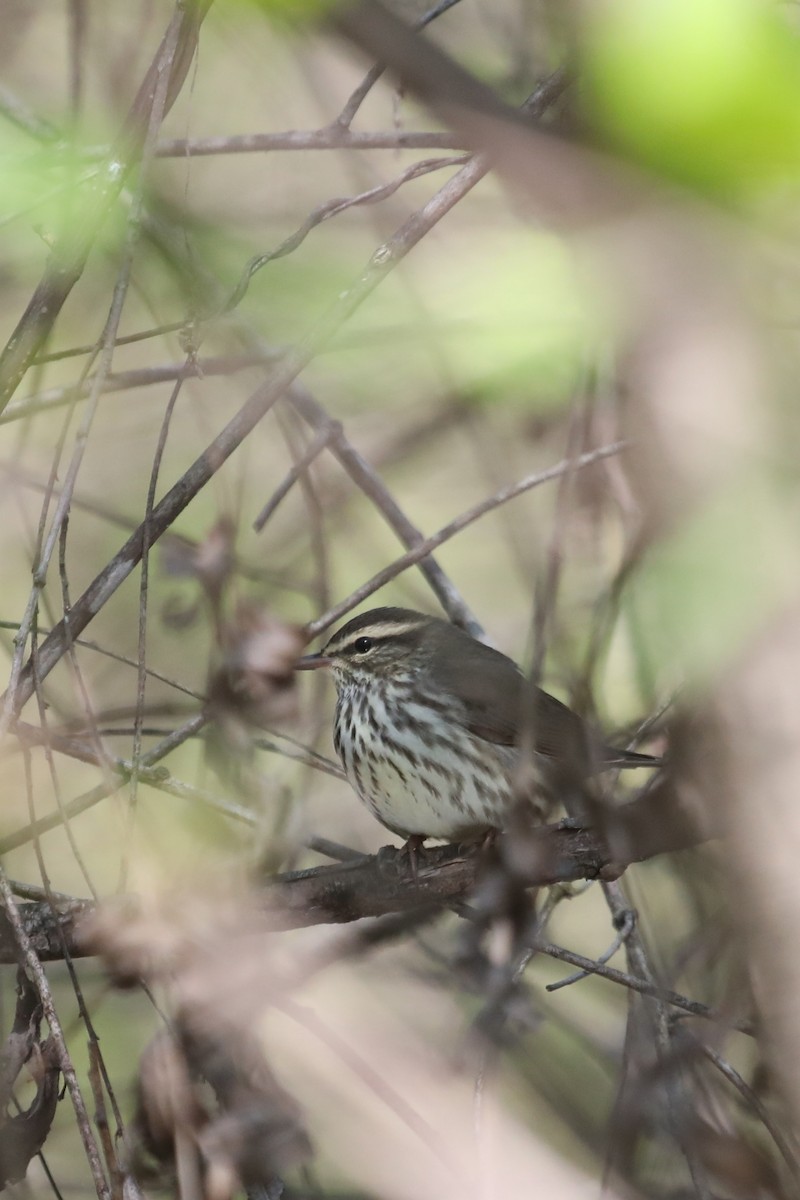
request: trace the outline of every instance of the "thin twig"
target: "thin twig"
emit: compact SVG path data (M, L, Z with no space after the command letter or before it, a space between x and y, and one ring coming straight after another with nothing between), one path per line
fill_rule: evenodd
M0 426L11 423L57 409L96 393L106 395L189 377L199 378L231 375L237 372L276 361L284 351L276 349L241 354L200 358L162 366L154 366L104 374L102 378L92 375L77 383L49 389L10 403L0 417ZM114 346L122 345L122 339L115 338ZM80 353L89 351L81 346Z
M631 931L635 918L633 912L629 910L623 924L609 948L595 960L598 965L605 965L617 953ZM591 976L587 970L580 970L558 981L546 985L545 991L552 992L571 985Z
M334 133L344 130L348 131L356 114L371 90L384 73L385 67L383 63L376 63L369 70L363 79L353 92L336 118L330 125L329 130ZM426 12L414 24L413 28L420 31L457 4L460 0L441 0L441 2Z
M47 723L46 707L40 690L37 686L36 694L39 717L44 736L42 741L51 785L61 825L64 829L71 852L93 898L97 901L98 895L83 857L76 840L69 816L66 811L58 774L56 770ZM23 744L22 748L25 771L26 791L30 829L35 827L37 822L34 799L34 790L31 776L30 757L30 746ZM46 888L50 885L45 880L43 860L38 835L34 841L43 883ZM36 653L34 632L34 662Z
M569 950L547 942L539 942L536 946L537 951L553 958L572 964L588 974L596 975L646 997L650 997L677 1008L694 1016L717 1021L720 1016L705 1004L691 999L669 989L663 988L640 977L610 967Z
M684 1029L683 1035L690 1038L693 1044L706 1059L731 1083L764 1126L792 1174L796 1186L800 1186L800 1163L795 1149L784 1135L773 1119L768 1109L759 1096L734 1067L705 1041L695 1036L691 1031Z
M137 805L139 776L138 767L141 759L142 739L147 680L147 627L151 523L160 469L173 414L186 376L182 373L175 381L162 420L149 477L143 526L137 638L137 685L134 721L134 732L131 755L133 770L130 776L126 817L127 835L124 841L124 851L121 858L119 889L124 890L127 885L130 845L133 833ZM190 353L187 357L187 365L191 360Z
M621 452L627 443L617 442L590 452L575 459L567 459L549 468L532 474L504 488L470 508L429 537L421 540L410 550L371 578L326 613L305 625L309 639L321 632L409 567L421 562L429 554L476 520L500 505L542 484Z
M287 256L299 247L314 228L326 221L353 207L377 203L395 194L405 183L437 170L465 163L465 155L427 160L413 164L388 183L379 185L353 196L328 200L313 210L299 228L280 243L274 250L255 256L249 261L224 308L226 314L236 308L246 293L253 276L270 262Z
M253 531L260 532L296 482L334 437L341 433L341 426L337 423L333 423L327 428L320 430L291 468L282 482L264 506L253 522Z
M369 499L404 545L411 547L419 546L423 541L423 534L408 518L372 465L357 451L343 433L332 437L330 444L331 451L352 480ZM452 620L477 637L482 635L482 627L437 561L428 555L421 563L420 569L444 610ZM319 431L330 428L331 420L326 411L307 390L295 384L287 397L298 412L308 424Z
M157 156L167 158L286 151L302 151L351 149L355 150L442 149L462 150L468 148L464 139L451 132L405 131L368 131L354 132L338 125L338 121L319 130L274 132L189 139L183 138L165 140L158 144ZM90 153L99 155L103 152L99 149Z

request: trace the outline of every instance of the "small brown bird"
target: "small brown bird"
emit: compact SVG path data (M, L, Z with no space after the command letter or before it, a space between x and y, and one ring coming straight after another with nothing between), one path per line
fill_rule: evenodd
M401 608L378 608L354 617L332 636L321 652L299 659L297 669L331 668L337 690L334 743L352 787L375 816L391 831L419 842L428 836L462 841L501 826L515 796L512 783L526 698L526 677L512 660L446 621ZM580 717L547 692L535 687L530 708L536 766L542 778L581 779L601 769L656 766L658 759L606 746Z

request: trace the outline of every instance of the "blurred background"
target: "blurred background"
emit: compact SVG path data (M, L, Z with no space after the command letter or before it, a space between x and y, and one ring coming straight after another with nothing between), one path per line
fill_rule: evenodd
M798 1195L800 952L796 943L800 691L797 198L800 175L800 59L795 5L753 0L613 0L593 5L508 0L342 6L275 0L193 3L6 0L0 49L0 428L4 777L0 827L4 898L0 1175L10 1195L377 1197L476 1196L786 1197ZM292 682L292 661L358 611L382 603L448 616L509 655L620 744L666 756L664 771L598 783L590 799L612 839L608 879L528 889L499 858L501 884L389 923L377 910L346 926L309 912L276 928L264 915L277 876L365 859L392 842L344 781L331 739L334 687L317 673ZM55 911L64 928L29 944L23 933ZM74 933L75 899L91 902L89 933ZM396 561L440 530L430 558ZM623 815L652 797L635 835ZM549 991L573 971L579 955L592 972Z

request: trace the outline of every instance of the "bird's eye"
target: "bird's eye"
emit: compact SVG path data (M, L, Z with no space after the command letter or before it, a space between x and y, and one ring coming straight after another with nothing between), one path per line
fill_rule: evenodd
M357 653L367 653L373 646L373 640L368 637L359 637L354 644L354 648Z

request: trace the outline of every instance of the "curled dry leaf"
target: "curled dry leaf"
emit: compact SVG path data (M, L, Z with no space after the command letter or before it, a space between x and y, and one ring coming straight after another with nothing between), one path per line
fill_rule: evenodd
M311 1155L311 1144L304 1127L300 1107L278 1081L268 1064L261 1039L253 1034L249 1021L238 1019L214 1019L216 1009L209 1009L207 1001L201 1000L196 1008L182 1007L178 1020L187 1061L198 1076L206 1079L214 1091L219 1109L201 1133L200 1147L207 1170L207 1193L212 1200L228 1200L235 1190L267 1189L287 1171L305 1163Z
M175 1133L180 1127L196 1136L208 1119L207 1114L199 1099L182 1051L169 1031L163 1030L156 1035L145 1049L140 1060L137 1084L137 1099L134 1129L142 1146L161 1163L171 1161L174 1156Z
M8 1105L18 1076L24 1065L30 1058L39 1040L42 1011L38 995L31 981L21 967L17 970L17 995L13 1026L0 1056L0 1112L4 1112Z
M47 1039L43 1044L34 1046L29 1066L37 1085L34 1098L28 1109L2 1121L0 1125L0 1190L23 1179L32 1158L41 1151L52 1124L58 1100L59 1063L57 1047L53 1039Z
M170 1028L152 1041L142 1056L137 1087L136 1133L140 1154L136 1160L140 1169L155 1159L158 1179L175 1170L180 1177L181 1155L192 1154L202 1175L205 1200L227 1200L244 1188L269 1189L285 1171L304 1163L312 1153L298 1104L276 1078L267 1059L259 1026L277 971L264 936L268 926L254 896L206 887L202 893L180 893L134 905L109 905L87 925L84 935L103 956L113 975L125 982L138 977L165 987L171 1010Z
M265 1100L254 1095L248 1104L223 1114L209 1123L201 1136L200 1147L207 1165L207 1194L210 1200L230 1200L231 1196L242 1189L268 1188L288 1170L304 1163L310 1155L311 1147L307 1137L289 1115L274 1108Z
M707 1121L698 1121L693 1131L693 1146L705 1169L722 1188L723 1194L735 1197L739 1200L748 1200L752 1197L762 1197L766 1200L783 1200L786 1194L782 1187L774 1166L761 1147L750 1137L740 1131L715 1129Z

